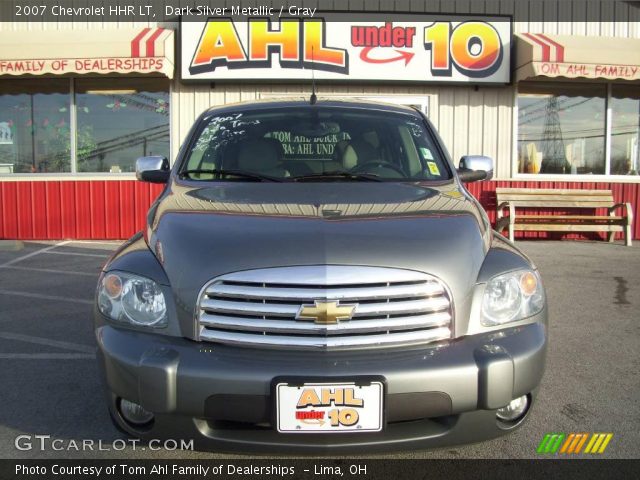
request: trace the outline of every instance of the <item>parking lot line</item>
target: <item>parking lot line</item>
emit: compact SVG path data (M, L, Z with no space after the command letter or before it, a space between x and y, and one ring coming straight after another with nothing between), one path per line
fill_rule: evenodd
M93 300L88 300L78 299L65 297L24 292L7 290L0 290L0 295L22 296L23 297L36 298L46 300L60 301L64 301L89 305L93 305Z
M0 269L7 269L23 271L28 271L45 273L58 274L66 274L86 276L95 277L98 275L98 272L94 273L81 272L77 271L70 271L53 269L37 268L31 267L9 266L0 266Z
M26 353L0 353L0 359L9 360L80 360L95 359L95 354L67 353L32 353L34 354Z
M41 254L49 252L55 248L69 244L72 241L64 241L55 244L16 258L4 263L0 267L4 267L9 266L32 257Z
M81 244L100 245L104 245L117 246L121 245L124 241L124 240L103 241L97 240L71 240L72 245L73 244Z
M44 251L40 253L49 254L63 255L78 256L91 257L102 258L106 258L110 256L111 255L110 253L106 254L94 254L86 253L72 252L50 251Z
M93 347L81 344L63 341L59 341L46 338L38 337L10 332L0 332L0 338L3 339L48 346L89 354L95 354L96 347Z

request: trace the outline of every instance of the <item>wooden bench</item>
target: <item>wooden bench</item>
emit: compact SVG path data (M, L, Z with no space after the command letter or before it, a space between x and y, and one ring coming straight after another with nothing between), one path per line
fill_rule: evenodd
M514 231L552 231L575 232L609 232L608 239L610 243L614 241L615 232L624 232L626 245L631 247L633 213L630 203L616 203L610 190L543 189L515 188L496 188L497 212L496 229L499 233L508 228L510 241L514 241ZM560 209L559 214L539 213L517 213L516 209L540 209L547 210ZM609 215L596 215L593 210L599 208L606 208ZM582 211L574 212L575 209L590 209L589 214ZM616 209L624 209L621 215L616 215ZM505 209L508 209L508 217L504 216Z

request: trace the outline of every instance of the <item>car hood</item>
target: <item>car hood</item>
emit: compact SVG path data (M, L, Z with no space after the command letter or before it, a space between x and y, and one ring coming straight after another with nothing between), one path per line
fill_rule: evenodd
M454 297L468 296L490 246L491 234L488 220L476 201L455 183L434 187L397 183L345 182L317 183L236 183L228 182L198 187L174 183L150 210L147 237L150 248L162 264L179 304L193 306L203 285L213 278L231 272L261 268L303 265L358 265L401 268L422 271L439 277L450 287Z

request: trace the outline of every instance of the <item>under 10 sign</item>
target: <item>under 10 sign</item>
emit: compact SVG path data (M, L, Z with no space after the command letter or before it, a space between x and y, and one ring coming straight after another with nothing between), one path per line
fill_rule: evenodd
M413 16L416 20L391 21L378 14L361 14L359 22L331 21L324 18L303 19L295 18L281 19L278 23L262 17L237 22L230 18L212 18L205 22L183 22L182 27L182 78L210 80L310 79L309 69L315 70L317 79L351 80L467 82L480 83L510 83L510 50L511 26L508 18L467 17L453 18Z

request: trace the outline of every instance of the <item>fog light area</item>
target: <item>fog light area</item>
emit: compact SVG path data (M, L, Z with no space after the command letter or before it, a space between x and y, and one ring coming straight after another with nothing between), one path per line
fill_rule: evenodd
M140 405L125 399L121 399L119 403L119 409L120 413L125 420L133 425L140 426L150 423L154 417L153 413L146 410Z
M504 407L500 408L496 411L496 415L499 420L506 422L514 422L522 418L527 411L529 406L529 399L526 394L511 401L509 404Z

